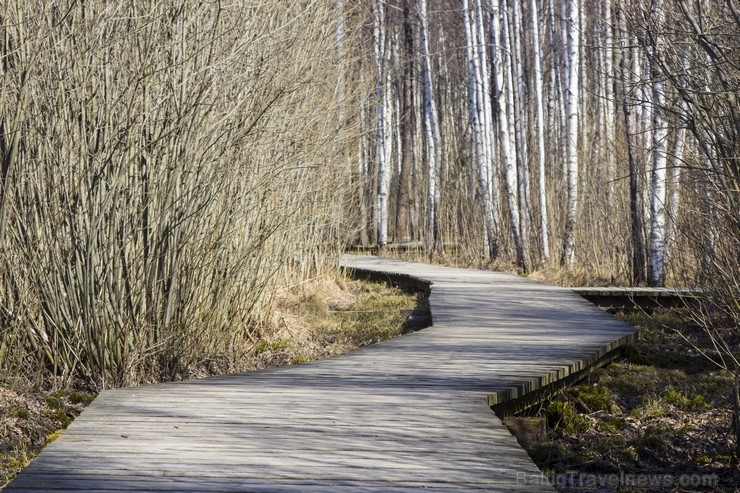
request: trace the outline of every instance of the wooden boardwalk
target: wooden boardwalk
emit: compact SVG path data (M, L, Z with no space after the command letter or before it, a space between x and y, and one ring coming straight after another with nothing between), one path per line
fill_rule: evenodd
M496 491L555 491L489 407L491 396L511 395L562 378L633 333L633 329L597 309L567 289L547 286L506 274L429 266L369 257L347 257L343 262L358 268L416 276L433 283L430 298L433 327L328 360L225 377L105 391L7 488L7 492L329 492Z
M577 287L571 289L578 294L599 307L614 310L654 309L665 308L683 308L696 303L704 293L703 289L693 288L669 288L631 287Z

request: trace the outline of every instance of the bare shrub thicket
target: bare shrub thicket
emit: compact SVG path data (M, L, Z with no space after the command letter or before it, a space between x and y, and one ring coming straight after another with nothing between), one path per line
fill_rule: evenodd
M639 38L643 45L658 44L653 57L656 68L652 76L665 84L675 129L687 132L691 151L681 154L674 151L670 157L676 161L686 184L681 199L686 201L686 217L672 216L677 242L684 245L683 250L676 252L683 268L677 275L683 284L703 286L707 295L700 299L693 316L706 330L710 343L701 349L704 354L734 378L734 424L737 450L740 456L740 354L737 349L740 336L740 172L740 44L738 37L740 26L740 12L733 2L689 2L681 0L665 5L657 26L652 29L643 22L647 15L633 19L638 31L646 34Z
M101 1L8 0L0 8L1 39L0 148L2 163L0 210L0 371L13 376L23 369L45 368L38 375L58 379L81 378L102 387L187 376L200 369L227 369L259 336L257 329L268 313L274 288L288 279L309 277L342 242L341 209L332 202L347 184L349 169L337 160L349 130L337 130L338 96L334 1L291 2Z

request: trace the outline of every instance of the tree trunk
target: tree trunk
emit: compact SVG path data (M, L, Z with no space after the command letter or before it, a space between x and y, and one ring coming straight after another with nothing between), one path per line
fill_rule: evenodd
M510 54L508 39L508 26L506 9L501 7L499 0L493 0L491 4L491 23L493 52L494 82L494 95L496 100L499 134L499 151L504 168L505 188L509 212L510 232L516 256L516 263L521 266L525 265L520 233L520 219L519 214L517 172L514 140L512 135L513 129L509 119L510 113L513 109L513 99L511 92Z
M384 0L374 0L373 4L374 24L374 51L376 67L375 93L376 99L376 147L377 175L378 182L376 207L377 231L377 236L376 240L378 248L382 252L388 241L388 208L390 172L389 165L390 135L388 135L388 100L386 78L386 65L387 37L385 21Z
M631 264L631 285L642 285L646 279L645 272L644 231L640 185L640 179L641 170L636 155L633 134L633 118L629 94L629 87L631 83L630 73L635 69L634 49L629 47L630 37L627 28L625 14L621 7L616 10L621 35L620 44L621 44L620 75L619 79L620 87L621 108L623 119L624 135L628 157L629 173L629 192Z
M615 121L616 117L614 85L614 62L612 12L612 0L604 0L604 22L603 75L603 87L605 116L603 126L603 135L602 145L607 177L607 199L610 204L614 197L614 186L612 181L614 174L614 157L612 149L615 139Z
M515 1L510 4L512 22L509 25L511 57L509 71L514 80L511 86L513 109L511 115L513 119L515 133L517 173L519 216L519 232L521 241L522 259L520 265L525 272L529 272L531 264L530 257L530 219L531 215L529 198L530 186L528 148L526 134L527 108L527 95L525 85L525 73L523 67L523 52L521 46L522 42L521 7L519 1Z
M426 142L428 165L427 225L426 243L428 251L436 253L442 251L439 211L441 196L440 186L441 152L441 141L439 127L439 123L433 89L431 69L431 59L429 51L428 31L427 8L426 0L418 0L423 68L423 97L424 131Z
M537 167L539 178L539 199L542 258L547 261L550 257L549 242L549 224L548 217L545 157L545 130L543 96L543 76L541 62L542 53L541 49L542 43L540 36L537 0L531 0L531 8L534 57L534 75L536 106L536 124L537 154Z
M683 156L686 138L686 130L683 126L677 130L671 154L671 163L669 168L667 181L670 187L670 195L668 196L667 209L666 239L665 248L666 256L670 258L672 248L674 244L676 237L677 224L680 206L681 190L681 179L683 163Z
M577 218L578 196L578 180L579 158L578 153L579 99L580 37L579 23L580 13L580 0L570 0L567 18L568 32L568 49L566 58L568 63L568 72L566 103L566 179L567 185L566 212L563 247L561 265L568 267L573 265L575 257L575 229Z
M650 201L650 230L648 250L648 285L662 287L665 282L665 245L666 223L665 209L666 189L666 146L667 132L666 123L662 115L665 107L665 84L661 77L657 59L659 47L659 41L655 32L650 52L650 60L652 80L652 103L653 107L652 130L653 138ZM657 26L661 25L661 2L657 1L653 6L652 17Z
M486 14L482 4L482 0L475 0L475 29L477 33L476 55L480 65L480 70L478 75L480 82L477 86L476 95L479 101L478 110L482 117L480 121L482 126L482 144L484 156L484 163L487 186L487 191L484 197L485 203L486 225L489 257L493 259L497 258L499 253L499 236L500 232L498 208L499 196L499 179L495 169L494 156L494 150L495 136L491 95L491 71L486 48L486 32L484 19Z
M403 48L402 57L404 69L403 73L401 110L400 119L400 132L402 137L401 146L401 162L397 192L396 205L395 235L400 241L405 242L411 240L409 220L411 173L413 165L414 128L415 122L413 107L414 54L413 25L410 16L410 0L404 0L403 7Z
M466 51L468 62L468 89L471 130L474 156L478 173L484 219L484 238L487 255L491 260L498 256L498 226L495 214L493 195L497 189L497 182L493 169L491 149L492 135L488 81L487 56L484 40L484 32L482 28L482 12L480 0L475 0L474 10L470 9L468 0L462 0L466 40Z

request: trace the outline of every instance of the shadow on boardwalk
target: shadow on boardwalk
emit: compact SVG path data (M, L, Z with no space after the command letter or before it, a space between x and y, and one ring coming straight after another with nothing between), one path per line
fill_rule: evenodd
M570 292L499 273L436 267L368 257L351 257L344 262L365 269L416 276L432 282L430 302L434 326L333 359L251 373L103 392L90 407L6 489L11 492L111 491L248 492L401 492L422 489L429 491L554 491L488 406L488 396L562 370L633 333L633 329L597 309Z

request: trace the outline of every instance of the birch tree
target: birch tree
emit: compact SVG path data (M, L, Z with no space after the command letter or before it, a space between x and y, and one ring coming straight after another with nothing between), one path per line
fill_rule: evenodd
M531 264L530 253L530 190L529 153L527 135L526 131L528 115L527 104L528 96L525 81L526 74L523 68L524 51L522 45L521 1L508 2L507 11L507 28L509 35L510 66L508 71L510 75L510 90L512 107L510 113L514 130L517 171L517 194L519 209L519 233L521 245L521 261L519 265L528 273Z
M442 252L442 245L440 223L440 203L441 199L440 180L441 158L442 153L439 123L433 89L431 58L429 51L427 5L425 0L418 0L417 4L419 12L419 29L421 45L423 90L423 108L424 134L426 146L428 181L426 243L429 250L435 252Z
M390 165L392 138L389 120L390 116L389 105L387 62L388 46L384 0L373 0L373 36L374 58L376 66L375 83L376 111L376 145L377 179L378 180L376 213L377 223L377 246L382 252L388 241L388 225L390 174L391 174Z
M484 14L480 0L474 0L474 5L471 10L468 0L462 0L468 65L468 88L470 119L474 155L479 179L479 186L481 193L485 232L484 237L487 254L490 259L497 259L499 247L498 233L499 229L495 206L497 202L498 182L494 167L492 149L494 136L493 132L489 83L490 75L485 39Z
M549 241L549 228L547 198L546 164L545 143L545 128L543 94L544 94L542 64L542 57L539 18L537 0L531 0L530 6L531 10L534 68L536 127L535 125L537 157L537 166L539 181L538 193L540 214L540 235L543 260L548 260L550 256Z
M509 226L517 264L523 267L526 266L520 231L520 216L518 196L518 181L513 128L510 118L514 106L511 91L511 54L509 49L508 18L506 8L502 8L499 0L491 0L491 29L493 76L494 85L493 90L496 101L496 112L499 134L499 152L504 171L504 181L509 213Z
M579 26L580 10L580 0L568 0L567 25L567 53L565 57L567 78L566 109L566 146L565 150L566 160L566 184L567 188L566 213L561 261L561 265L571 267L575 259L575 246L577 214L578 209L579 149L579 110L578 106L580 86L579 74L580 70L580 30Z
M613 9L612 0L603 0L603 34L602 56L603 64L601 86L602 84L604 113L603 124L603 145L605 164L607 176L612 177L614 173L614 155L613 148L615 139L616 117L614 86L615 75L614 64L614 42ZM610 179L607 188L609 198L613 198L613 184Z
M667 165L666 150L667 129L663 114L665 103L665 84L661 75L656 57L661 43L657 29L662 23L662 0L653 2L650 14L655 31L651 30L647 31L652 79L652 141L653 145L652 152L651 186L650 191L650 228L648 252L648 282L650 286L663 286L665 282L665 251L666 217L665 207L666 195L666 169Z

